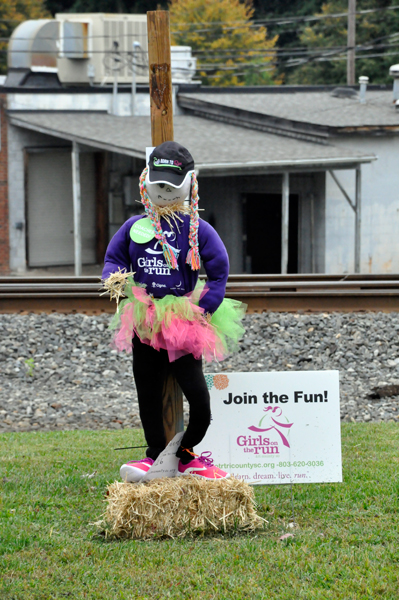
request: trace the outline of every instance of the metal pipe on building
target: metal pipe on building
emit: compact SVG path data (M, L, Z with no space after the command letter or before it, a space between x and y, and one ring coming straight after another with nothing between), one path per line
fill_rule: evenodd
M135 114L135 109L136 89L136 55L137 57L136 50L137 50L141 49L141 45L139 41L134 41L133 43L132 60L132 87L131 110L131 115L134 116Z
M112 57L113 63L112 67L113 77L113 83L112 106L112 114L118 116L118 82L119 72L121 68L121 61L119 53L119 42L115 41L113 43L113 50Z
M399 101L399 64L395 64L390 67L389 74L394 78L393 91L393 101L395 104L398 99Z
M114 115L118 115L118 74L116 70L114 71L113 84L112 107L112 114Z
M79 151L79 143L73 142L71 155L72 165L72 179L73 201L74 240L74 258L75 276L82 276L82 251L81 228L81 193L80 174Z
M366 95L367 85L369 81L369 77L365 76L360 76L359 79L360 88L360 92L359 97L360 103L366 103Z

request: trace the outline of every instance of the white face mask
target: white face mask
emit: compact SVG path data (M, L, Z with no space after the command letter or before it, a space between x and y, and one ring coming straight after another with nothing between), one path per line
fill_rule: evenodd
M177 188L168 183L150 183L148 180L148 172L146 178L146 185L147 193L152 203L155 205L163 207L173 204L182 204L189 195L191 187L191 175L187 175L182 186Z

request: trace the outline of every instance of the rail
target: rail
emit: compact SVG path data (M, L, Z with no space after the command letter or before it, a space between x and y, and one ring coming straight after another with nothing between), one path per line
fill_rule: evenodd
M247 303L249 312L276 311L355 311L360 310L394 312L399 311L399 274L383 275L350 274L346 275L304 274L282 275L260 275L234 274L229 277L226 289L226 296ZM108 298L100 295L101 285L99 278L92 276L72 277L0 277L0 313L31 312L81 312L91 314L101 312L114 312L115 304L110 302Z

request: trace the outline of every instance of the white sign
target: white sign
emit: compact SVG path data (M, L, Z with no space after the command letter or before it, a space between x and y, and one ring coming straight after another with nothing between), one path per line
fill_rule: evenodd
M153 151L156 148L152 146L150 147L146 147L146 166L148 165L150 156Z
M211 397L212 422L204 439L195 449L196 454L210 449L215 465L250 484L265 484L342 482L342 472L340 425L339 371L290 372L205 374Z
M178 466L179 460L176 453L180 445L181 440L185 432L178 432L175 436L163 451L156 459L151 467L140 481L143 482L158 478L167 477L176 477L178 470Z

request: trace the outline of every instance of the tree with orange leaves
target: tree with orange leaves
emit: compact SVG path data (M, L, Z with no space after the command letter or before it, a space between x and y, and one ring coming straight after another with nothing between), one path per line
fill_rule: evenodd
M197 59L197 75L204 85L226 86L235 85L263 85L276 83L274 66L276 37L268 40L266 27L256 25L252 20L254 10L250 1L244 3L239 0L171 0L169 8L171 22L172 44L191 47Z

